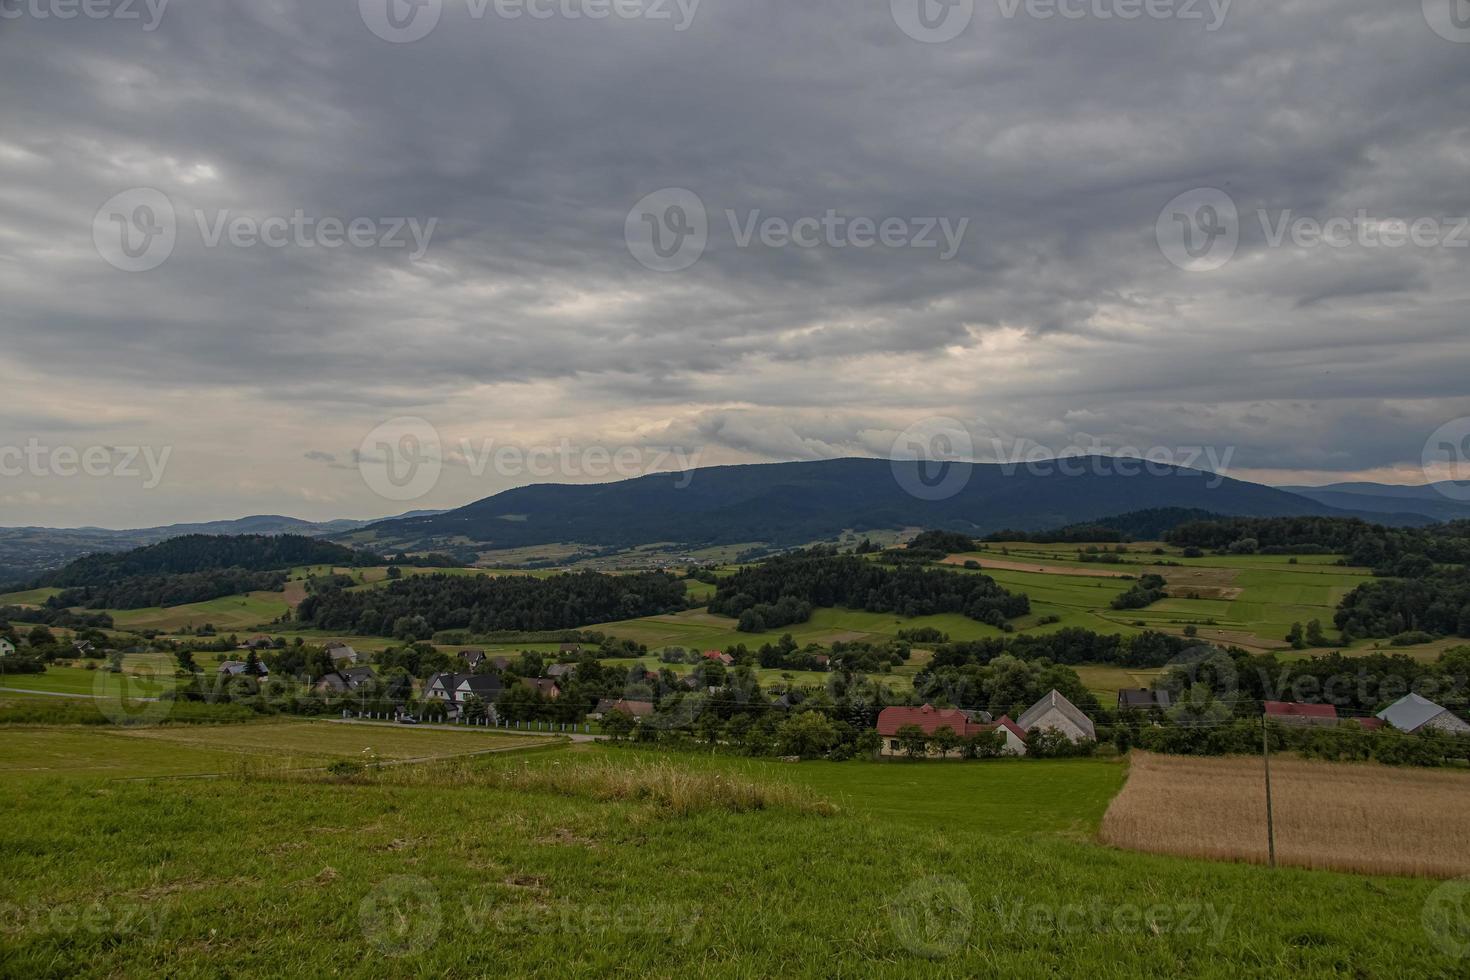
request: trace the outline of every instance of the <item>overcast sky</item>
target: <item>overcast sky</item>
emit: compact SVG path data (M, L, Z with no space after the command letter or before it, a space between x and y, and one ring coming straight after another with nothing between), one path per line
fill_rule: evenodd
M92 0L92 17L66 0L0 0L6 97L0 104L0 448L0 524L126 526L278 513L325 520L458 505L519 483L615 477L596 450L640 449L640 466L889 455L904 430L963 425L980 459L1026 447L1158 450L1160 457L1209 446L1236 477L1282 483L1369 479L1422 483L1425 440L1470 413L1470 111L1470 27L1448 0L1215 0L1062 0L962 0L953 7L907 0L624 0L419 0L171 0ZM410 494L383 493L371 474L373 447L427 431L439 438L442 473ZM486 449L562 447L552 468ZM1340 238L1323 245L1298 219L1335 223ZM1418 224L1412 240L1391 248L1395 220ZM76 476L67 449L93 464Z

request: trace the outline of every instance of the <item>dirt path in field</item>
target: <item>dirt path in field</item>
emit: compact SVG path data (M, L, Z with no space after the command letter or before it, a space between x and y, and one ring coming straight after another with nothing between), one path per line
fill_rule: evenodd
M1107 578L1116 579L1135 578L1141 573L1088 569L1071 566L1047 565L1002 558L980 557L951 556L942 560L941 564L963 566L966 561L978 561L982 570L993 569L1066 576Z

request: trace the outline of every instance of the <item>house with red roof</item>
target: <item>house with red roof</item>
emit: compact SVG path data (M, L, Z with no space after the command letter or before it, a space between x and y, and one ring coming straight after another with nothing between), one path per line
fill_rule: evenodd
M934 707L927 704L920 707L887 707L879 714L877 728L881 737L880 754L888 758L906 754L899 736L900 730L912 725L931 736L941 728L948 727L961 739L998 730L1004 732L1004 754L1023 755L1026 751L1026 732L1007 716L993 722L976 721L971 714L959 709ZM938 757L938 752L932 749L928 752L931 757Z
M707 660L718 662L727 667L733 666L734 662L734 658L728 654L717 650L713 650L704 652L703 657Z
M1336 726L1339 720L1336 708L1332 705L1295 703L1291 702L1265 701L1265 715L1268 720L1286 725L1301 726Z

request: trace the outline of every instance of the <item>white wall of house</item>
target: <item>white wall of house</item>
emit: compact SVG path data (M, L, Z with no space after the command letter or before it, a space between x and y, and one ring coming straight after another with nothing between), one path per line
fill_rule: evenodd
M1006 728L1001 728L1005 738L1003 754L1011 756L1021 756L1026 754L1027 746L1015 733ZM886 736L881 739L880 756L887 757L909 757L898 737ZM937 750L931 748L927 754L927 758L938 759L942 756ZM948 757L955 759L962 758L962 753L958 750L953 750Z
M1434 728L1450 734L1470 733L1470 725L1449 711L1445 710L1427 721L1420 730L1427 728Z
M1031 729L1053 729L1064 735L1070 740L1074 742L1085 740L1090 737L1062 711L1053 707L1046 710L1036 719L1028 724Z

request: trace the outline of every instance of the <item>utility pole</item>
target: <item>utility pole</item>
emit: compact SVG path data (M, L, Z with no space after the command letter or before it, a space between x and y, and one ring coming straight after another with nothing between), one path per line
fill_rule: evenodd
M1274 820L1270 768L1269 735L1266 716L1262 714L1263 753L1265 777L1266 810L1268 838L1269 867L1276 868L1276 854L1274 834Z

